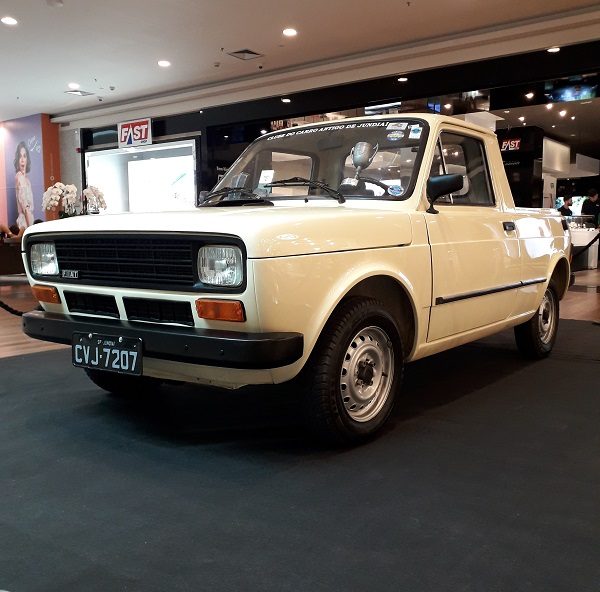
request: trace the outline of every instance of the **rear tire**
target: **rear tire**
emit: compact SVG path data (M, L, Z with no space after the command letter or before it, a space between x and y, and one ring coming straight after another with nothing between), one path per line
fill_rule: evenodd
M547 357L553 349L557 334L559 322L559 299L554 282L551 280L545 291L542 301L535 315L528 321L515 327L514 331L516 344L521 354L530 359L541 359Z
M396 397L400 389L403 370L403 352L400 334L396 322L379 301L372 299L351 299L338 308L326 325L315 347L300 376L300 380L304 393L309 427L321 440L340 445L354 444L371 436L382 427L391 412Z
M95 385L115 396L123 398L133 398L154 392L160 387L162 381L152 377L128 375L105 371L85 368L86 374Z

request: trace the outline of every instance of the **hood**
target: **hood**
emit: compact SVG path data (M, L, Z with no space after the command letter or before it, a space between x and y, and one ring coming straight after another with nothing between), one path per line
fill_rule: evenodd
M170 232L235 235L245 242L248 258L265 258L395 246L409 244L413 238L410 217L405 211L353 208L345 205L315 206L309 204L298 206L215 208L201 208L191 211L80 216L38 224L27 229L25 236L49 232Z

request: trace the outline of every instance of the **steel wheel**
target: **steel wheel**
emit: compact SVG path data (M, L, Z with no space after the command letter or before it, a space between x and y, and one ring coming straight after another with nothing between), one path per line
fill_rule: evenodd
M556 320L556 313L557 309L555 301L555 296L554 292L550 290L546 290L538 311L538 317L539 337L542 343L548 344L554 339Z
M386 402L390 392L394 376L394 354L391 341L383 329L375 326L370 326L361 330L353 337L348 346L341 369L339 386L345 410L352 420L359 422L367 422L377 415Z

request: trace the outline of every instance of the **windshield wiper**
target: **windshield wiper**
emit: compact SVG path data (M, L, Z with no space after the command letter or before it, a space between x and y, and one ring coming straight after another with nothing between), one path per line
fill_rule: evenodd
M209 193L204 201L199 204L200 207L217 206L227 206L248 205L252 204L261 205L274 205L271 201L265 200L263 196L248 189L236 187L225 187ZM231 194L233 199L224 200L223 197Z
M312 188L319 188L327 192L332 197L338 200L340 204L345 202L345 198L340 192L323 182L300 177L292 177L292 178L275 181L264 185L266 187L282 187L305 186Z

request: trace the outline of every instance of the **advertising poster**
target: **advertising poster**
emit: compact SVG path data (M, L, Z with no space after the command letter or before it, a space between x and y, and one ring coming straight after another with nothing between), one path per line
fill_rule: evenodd
M15 224L21 228L25 228L31 225L34 220L44 218L44 213L42 209L42 196L45 189L44 184L44 174L42 142L42 118L40 114L3 122L0 140L3 145L2 152L4 153L3 164L0 168L4 173L4 177L0 182L2 189L0 193L0 204L0 215L6 214L7 218L4 222L9 226Z

